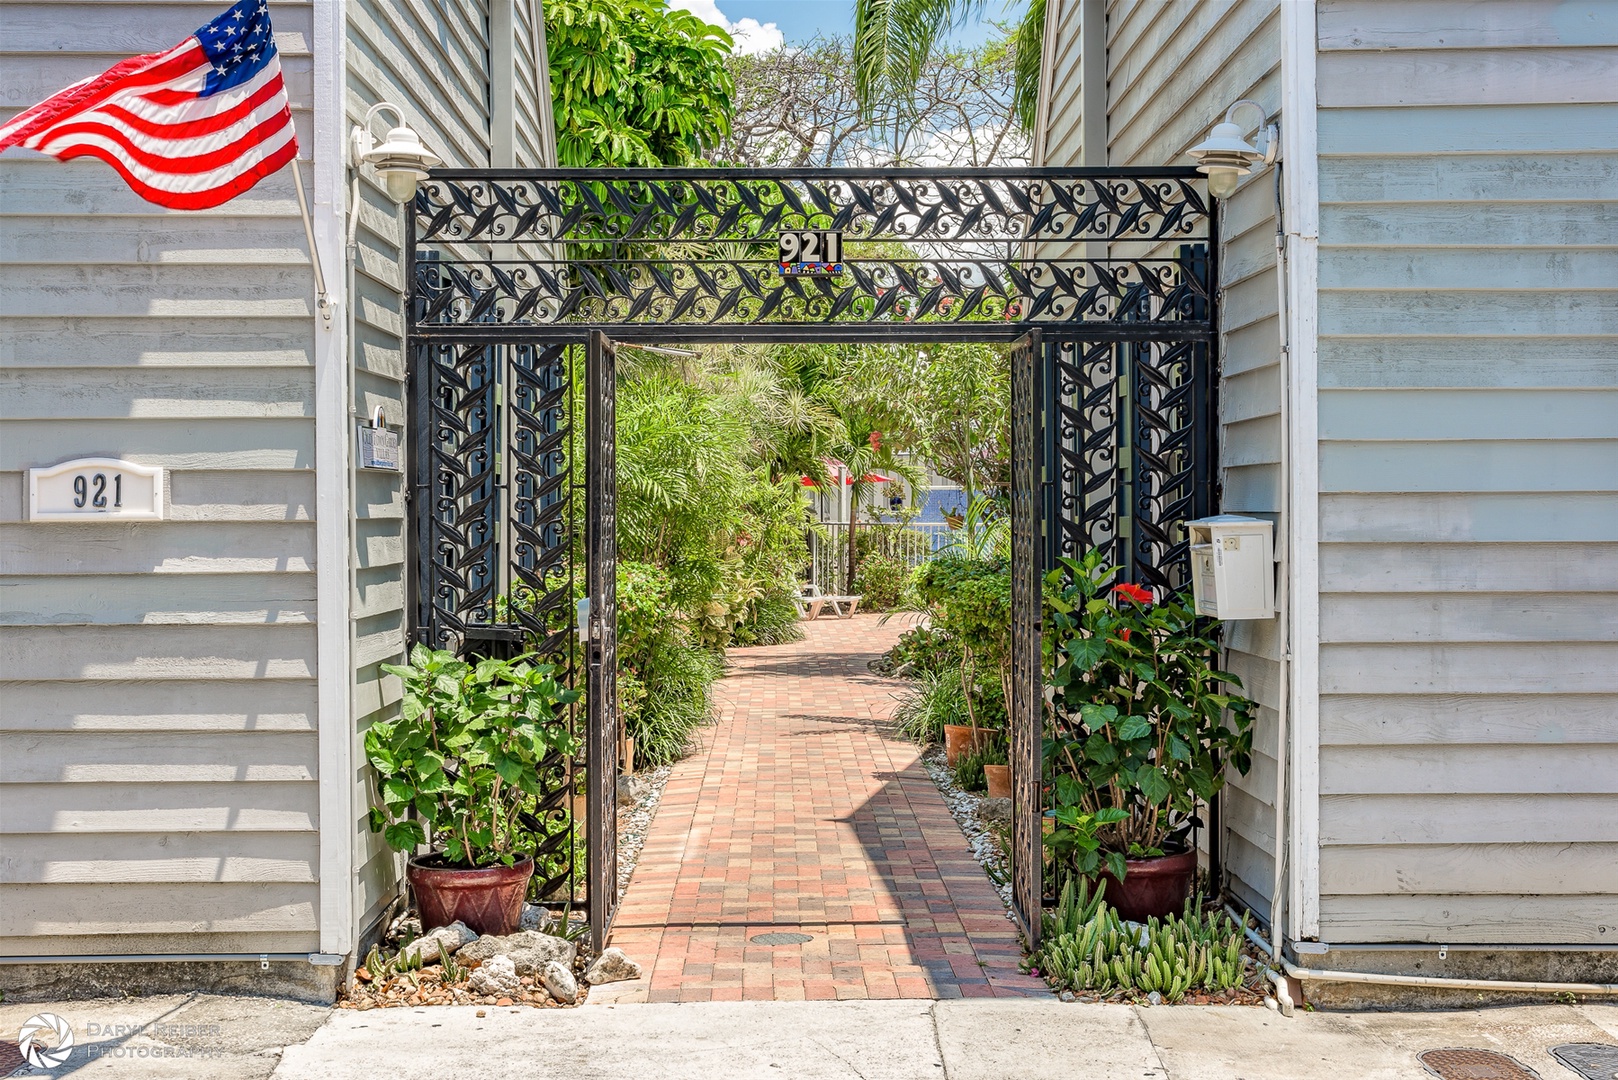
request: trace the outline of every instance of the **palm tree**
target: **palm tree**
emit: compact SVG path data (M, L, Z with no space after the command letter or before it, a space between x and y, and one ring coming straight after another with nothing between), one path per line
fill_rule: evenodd
M856 96L868 116L877 112L880 104L907 106L924 67L949 30L984 10L988 0L856 0L854 50ZM1046 5L1045 0L1028 0L1028 7L1013 35L1016 70L1014 100L1016 117L1025 131L1033 129L1037 104Z

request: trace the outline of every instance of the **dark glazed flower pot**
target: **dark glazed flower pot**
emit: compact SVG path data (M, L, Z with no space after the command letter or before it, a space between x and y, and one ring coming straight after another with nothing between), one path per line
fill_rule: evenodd
M509 867L501 866L476 869L458 869L430 866L412 857L407 865L407 880L416 895L423 933L459 920L478 934L502 936L514 933L519 927L528 883L534 871L533 859L526 858Z
M1144 922L1150 917L1162 919L1171 914L1180 916L1190 892L1197 864L1197 852L1193 849L1182 853L1151 858L1126 860L1126 876L1121 882L1105 871L1100 875L1106 886L1105 900L1126 920Z

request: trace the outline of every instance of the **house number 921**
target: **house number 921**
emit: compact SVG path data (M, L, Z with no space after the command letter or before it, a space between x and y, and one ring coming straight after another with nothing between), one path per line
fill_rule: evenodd
M88 504L96 508L105 508L109 506L108 479L105 473L92 474L78 474L73 478L74 506L82 508ZM111 489L111 508L122 508L122 475L116 475L112 478Z
M29 520L37 521L118 522L136 520L163 520L165 508L165 470L160 467L147 466L114 458L95 457L75 459L29 470Z
M829 268L842 262L841 232L829 230L810 230L806 231L781 231L778 240L778 251L779 261L788 273L793 272L804 264L809 264L804 270Z

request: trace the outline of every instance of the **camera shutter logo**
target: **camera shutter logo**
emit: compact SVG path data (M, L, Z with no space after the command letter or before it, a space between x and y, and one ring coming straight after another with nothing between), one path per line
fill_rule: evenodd
M52 1013L40 1013L28 1019L20 1029L18 1048L30 1065L36 1068L50 1069L62 1065L68 1060L74 1046L74 1038L71 1026L64 1018Z

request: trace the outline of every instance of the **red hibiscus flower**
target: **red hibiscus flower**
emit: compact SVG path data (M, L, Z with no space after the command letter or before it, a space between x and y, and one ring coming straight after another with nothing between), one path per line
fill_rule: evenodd
M1113 587L1112 592L1135 603L1148 606L1153 600L1153 595L1150 589L1135 584L1125 583Z

